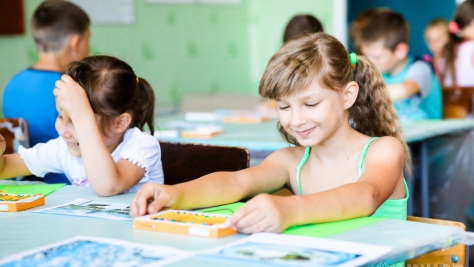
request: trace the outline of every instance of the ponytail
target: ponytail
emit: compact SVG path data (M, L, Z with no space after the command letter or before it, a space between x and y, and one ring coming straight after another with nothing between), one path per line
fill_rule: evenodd
M404 139L399 121L391 100L385 83L380 73L369 59L363 56L358 56L357 60L357 64L353 71L353 80L357 82L359 86L359 91L357 99L351 108L349 108L349 119L353 128L362 133L369 136L391 136L396 138L400 141L404 148L405 159L404 170L410 176L412 171L411 162L411 157L408 146Z
M134 96L135 100L134 107L135 107L133 119L130 127L136 127L143 131L143 127L147 124L152 136L154 133L154 117L155 99L155 95L153 90L149 83L143 78L137 76L137 89Z
M445 57L445 61L444 68L442 69L440 77L442 85L444 85L445 78L449 72L452 80L452 86L457 88L457 82L455 62L457 57L458 51L457 52L458 46L463 40L462 34L462 30L471 23L474 18L474 0L467 0L457 6L453 16L453 21L450 22L449 33L449 38L448 43L444 46L443 51Z

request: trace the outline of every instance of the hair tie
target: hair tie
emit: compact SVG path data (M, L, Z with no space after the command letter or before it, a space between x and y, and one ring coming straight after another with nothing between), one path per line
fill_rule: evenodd
M351 65L354 69L357 63L357 57L356 53L352 52L350 53L349 53L348 57Z
M459 28L459 25L454 21L450 21L452 22L449 22L448 28L450 33L454 34L459 37L460 37L461 32Z
M136 81L138 85L139 82L139 78L140 77L136 76Z

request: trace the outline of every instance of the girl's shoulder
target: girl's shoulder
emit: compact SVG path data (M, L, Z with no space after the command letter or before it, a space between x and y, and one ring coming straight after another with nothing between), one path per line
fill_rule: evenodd
M402 143L397 138L390 136L382 136L384 137L379 137L372 142L369 147L367 153L368 157L370 155L378 156L376 155L387 154L391 154L395 156L400 154L403 155L404 153L404 148Z
M272 153L268 158L279 161L282 164L295 165L292 163L296 162L296 165L304 156L305 152L307 148L302 146L294 146L292 147L288 147L280 149Z

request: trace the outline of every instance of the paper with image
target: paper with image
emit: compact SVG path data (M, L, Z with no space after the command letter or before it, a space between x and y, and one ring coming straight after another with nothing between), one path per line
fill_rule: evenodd
M146 245L118 240L112 239L86 237L78 236L59 243L30 250L16 254L0 260L0 267L7 266L87 266L91 267L100 266L119 266L123 267L134 266L162 266L169 263L181 260L194 254L193 253L168 247L155 245Z
M43 209L31 211L31 212L53 214L65 215L78 216L93 217L112 220L131 220L129 213L130 212L129 203L112 203L94 200L80 199L75 200L65 204Z
M264 233L258 233L233 243L217 248L204 251L199 254L202 256L211 257L215 257L234 261L237 260L261 264L289 266L306 266L317 267L336 266L340 267L361 266L369 262L374 261L390 251L390 247L335 240L310 237Z

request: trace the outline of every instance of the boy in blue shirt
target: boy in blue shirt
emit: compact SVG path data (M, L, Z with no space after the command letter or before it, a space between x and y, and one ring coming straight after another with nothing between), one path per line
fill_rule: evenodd
M30 27L38 53L38 60L34 65L18 73L10 79L5 88L3 96L3 113L6 118L24 118L29 126L30 145L34 146L38 143L44 143L59 136L55 128L55 122L58 115L55 105L55 99L53 93L55 83L60 77L70 62L80 60L89 55L90 20L87 14L78 6L70 2L59 0L49 0L41 3L34 12ZM63 174L48 174L43 180L48 183L62 182L69 183Z
M388 86L390 96L399 117L403 120L432 119L441 119L442 115L441 87L434 72L429 64L421 60L416 60L412 57L408 56L409 30L409 26L403 16L398 13L388 9L385 9L376 13L365 21L358 34L354 35L359 39L354 41L358 46L356 49L369 58L376 66L382 74L385 82Z

